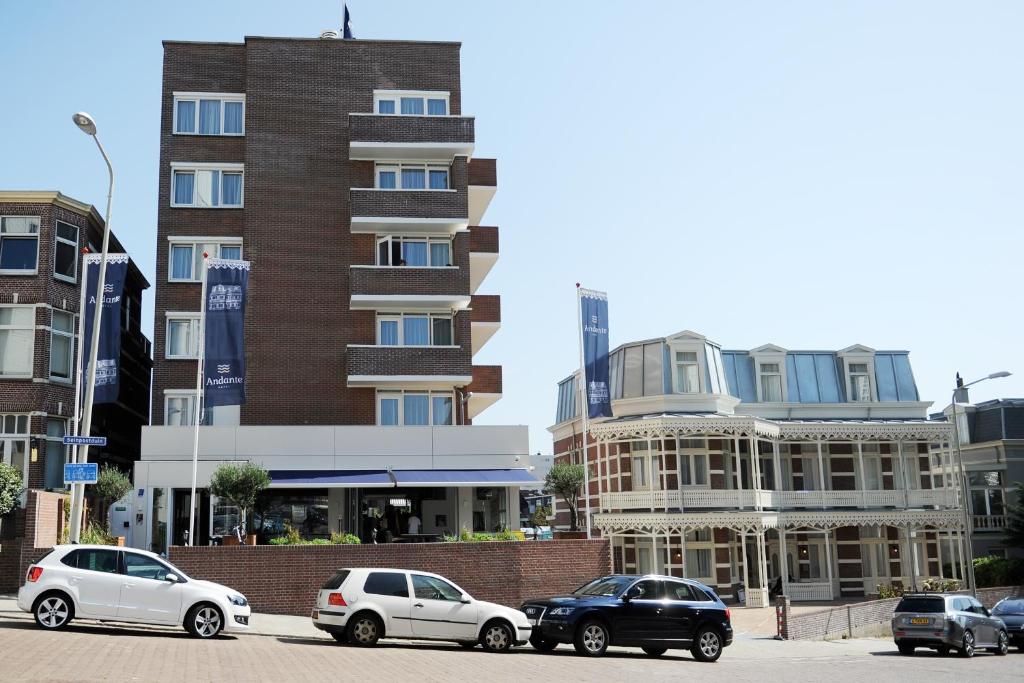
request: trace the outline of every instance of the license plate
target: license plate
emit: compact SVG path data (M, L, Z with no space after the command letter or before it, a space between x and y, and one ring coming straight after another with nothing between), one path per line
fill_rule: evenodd
M312 612L312 619L318 619L319 615L319 611L315 609Z
M926 625L930 623L930 620L927 618L911 618L910 623L916 625Z

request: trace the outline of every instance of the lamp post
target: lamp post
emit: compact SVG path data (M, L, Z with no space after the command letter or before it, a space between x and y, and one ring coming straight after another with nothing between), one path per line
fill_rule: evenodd
M91 426L95 388L96 370L102 314L110 229L112 195L114 184L114 175L111 163L98 137L95 120L86 112L77 112L72 117L73 122L85 133L93 138L107 166L109 181L100 263L96 291L96 302L93 315L92 334L89 351L88 371L82 421L78 433L87 436L91 435ZM84 484L73 484L72 497L71 527L69 537L71 543L78 543L80 538L84 497ZM81 463L88 462L88 454L89 446L85 444L76 456L76 461ZM88 273L85 273L81 286L87 287ZM85 315L84 309L78 314Z
M966 543L967 570L968 586L972 596L977 596L977 589L973 561L973 525L972 502L967 474L963 461L958 420L957 398L961 391L971 386L987 380L1007 377L1012 374L1007 371L998 371L966 384L957 375L957 385L952 395L953 422L957 456L957 465L961 482L961 488L963 499L962 512L965 531Z

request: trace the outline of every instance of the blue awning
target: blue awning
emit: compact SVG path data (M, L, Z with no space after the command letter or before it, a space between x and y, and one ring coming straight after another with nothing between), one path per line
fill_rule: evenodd
M391 472L399 486L514 486L538 488L544 484L537 480L525 469L486 469L484 470L396 470Z
M393 488L395 483L386 470L357 471L331 470L273 470L269 472L272 487L360 487L364 488L383 487Z

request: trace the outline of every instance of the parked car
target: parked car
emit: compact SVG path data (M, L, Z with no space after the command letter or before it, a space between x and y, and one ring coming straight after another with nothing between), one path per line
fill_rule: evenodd
M1018 650L1024 651L1024 598L1006 598L997 603L991 611L992 616L1000 619L1005 623L1009 644L1017 646Z
M579 654L587 656L602 656L609 645L641 647L648 655L658 657L670 649L689 649L694 658L706 662L716 662L725 647L731 644L733 636L730 611L712 589L699 582L666 576L611 575L597 579L579 588L569 595L525 602L521 609L535 629L529 643L538 650L551 651L561 644L572 643Z
M109 621L182 626L195 637L211 638L224 631L245 631L248 627L250 608L245 597L230 588L215 583L193 579L154 553L99 545L58 545L28 569L25 582L18 592L17 605L24 611L32 613L38 626L49 631L63 629L75 618Z
M331 634L338 642L361 646L374 646L382 637L453 641L469 649L478 645L491 652L506 652L514 645L526 644L533 630L523 613L514 609L475 599L449 580L436 574L398 569L347 568L338 570L321 588L312 611L312 620L315 627Z
M904 595L895 609L891 624L894 640L901 655L912 655L917 647L924 647L936 650L941 655L945 655L955 648L961 657L973 657L978 648L984 648L998 655L1005 655L1008 649L1008 633L1005 623L999 618L994 616L974 597L958 594L921 593L910 593Z

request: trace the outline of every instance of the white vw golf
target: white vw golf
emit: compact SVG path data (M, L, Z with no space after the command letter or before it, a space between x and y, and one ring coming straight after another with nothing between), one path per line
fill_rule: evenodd
M19 589L17 602L20 609L32 613L38 626L50 630L62 629L74 618L167 625L182 625L193 635L200 638L212 638L222 631L237 631L248 629L250 610L245 597L222 585L190 578L154 553L139 550L89 545L59 545L28 569L25 584Z
M529 640L532 629L524 613L518 610L471 598L465 591L441 576L424 572L395 569L339 569L320 590L312 614L313 626L329 633L339 642L360 646L373 646L382 637L454 641L468 649L480 644L488 651L504 652Z

